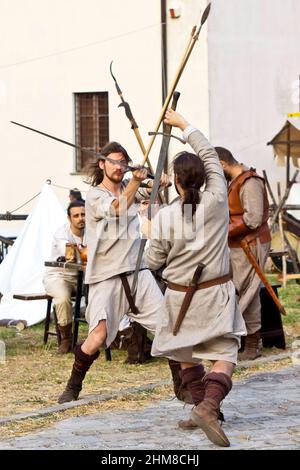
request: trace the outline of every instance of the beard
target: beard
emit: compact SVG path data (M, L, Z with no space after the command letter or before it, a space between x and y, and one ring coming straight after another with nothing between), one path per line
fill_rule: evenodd
M120 183L123 180L124 174L123 172L118 173L118 172L113 173L112 175L108 175L105 168L104 169L104 173L107 178L112 182L116 184Z

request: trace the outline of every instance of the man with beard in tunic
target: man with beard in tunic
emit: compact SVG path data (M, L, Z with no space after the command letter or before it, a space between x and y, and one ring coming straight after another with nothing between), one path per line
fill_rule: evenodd
M147 171L139 168L133 172L132 179L123 181L125 171L130 159L126 150L118 142L110 142L104 146L100 153L108 159L97 161L91 169L91 187L86 198L86 234L88 253L85 281L89 286L88 304L86 318L89 325L89 334L86 340L75 347L75 359L70 378L63 393L57 400L61 403L77 400L82 387L82 383L87 372L94 361L99 355L99 349L102 345L107 348L116 337L122 317L126 314L151 332L155 332L157 317L161 312L163 297L149 269L143 263L139 272L136 290L133 297L130 292L140 243L140 230L138 212L140 200L149 197L149 191L140 187L141 182L147 178ZM161 177L161 189L168 185L170 179L165 175Z
M146 261L151 269L156 270L166 265L162 276L167 282L165 297L165 306L159 318L151 352L153 356L163 356L181 363L181 381L191 394L195 406L189 420L179 422L179 427L184 430L201 428L212 442L221 446L230 446L229 440L219 424L220 412L220 404L232 388L232 375L237 358L241 335L245 335L245 325L236 300L235 288L230 276L229 250L227 241L229 217L226 182L218 157L214 149L200 131L194 128L179 114L172 110L167 110L165 123L180 128L186 141L190 144L196 154L182 152L174 159L174 176L176 188L179 196L171 205L160 210L151 222L145 221L142 228L145 235L151 233L149 246L146 251ZM185 315L178 329L178 314L183 307L192 284L195 271L201 262L203 271L194 291L190 304L185 307ZM209 371L205 371L202 360L210 360L213 365ZM199 191L205 182L204 192Z
M271 234L267 223L269 216L269 203L264 179L257 174L255 170L237 162L229 150L222 147L215 147L226 178L229 182L228 187L228 197L230 220L228 239L230 250L230 257L233 275L233 281L239 294L239 304L247 329L247 335L243 352L239 354L239 360L253 360L261 355L260 348L261 311L260 294L260 279L254 268L250 263L241 245L241 241L246 241L250 248L262 271L263 270L270 248Z

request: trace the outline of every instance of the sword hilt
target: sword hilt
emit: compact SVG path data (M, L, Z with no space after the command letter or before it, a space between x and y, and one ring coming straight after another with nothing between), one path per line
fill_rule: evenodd
M173 95L172 103L171 105L171 109L175 111L177 107L178 100L180 96L180 93L176 91L175 91ZM168 124L167 123L164 127L164 134L167 134L165 135L170 136L171 132L172 126Z

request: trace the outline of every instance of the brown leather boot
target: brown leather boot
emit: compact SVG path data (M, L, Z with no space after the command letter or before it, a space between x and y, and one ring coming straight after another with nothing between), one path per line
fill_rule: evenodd
M190 404L194 404L192 397L185 385L183 385L181 377L181 366L179 362L172 360L168 360L169 367L171 371L173 382L173 387L175 395L176 396L178 400L182 401L185 403Z
M187 388L191 395L194 404L197 405L204 399L205 389L205 385L203 381L205 374L205 370L203 365L199 363L199 365L189 368L181 370L180 374L182 381L183 386ZM182 420L178 422L179 428L183 430L194 430L198 428L197 424L193 422L190 418L186 420Z
M65 354L71 352L72 346L72 323L71 323L64 326L58 325L58 327L61 337L61 342L57 352L60 354Z
M253 334L249 335L246 336L245 341L244 351L240 353L239 352L238 359L241 360L253 360L261 356L260 337L260 332L258 331Z
M75 360L73 365L72 372L70 378L64 391L58 399L58 403L62 404L63 403L72 401L77 400L80 392L82 388L82 383L87 372L94 361L99 357L100 353L99 351L92 355L88 355L84 353L81 349L81 345L77 345L75 349Z
M147 344L147 330L138 323L133 321L131 325L128 329L131 328L131 333L129 336L127 333L128 340L123 342L126 348L128 353L125 363L132 364L140 364L144 363L147 359L146 358L145 352Z
M220 410L220 403L230 391L232 386L231 378L227 374L211 372L204 378L205 386L205 393L204 400L197 405L192 411L191 415L191 419L203 430L210 441L217 445L225 447L230 446L230 442L221 427L218 421Z
M203 380L205 376L205 370L203 365L199 363L199 365L189 368L181 370L180 374L183 384L191 394L193 402L196 407L204 398L205 392L205 383ZM186 420L182 420L178 422L178 425L181 430L194 430L198 428L198 426L191 418ZM219 410L218 418L221 422L225 421L223 413Z

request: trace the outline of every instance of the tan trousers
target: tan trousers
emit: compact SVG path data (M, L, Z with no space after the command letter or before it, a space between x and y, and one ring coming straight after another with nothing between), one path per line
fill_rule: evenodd
M59 326L65 326L72 322L72 304L71 299L72 293L76 293L77 281L77 276L64 276L60 274L49 274L44 276L43 282L47 294L53 297L53 302L55 306Z
M247 335L250 335L261 329L261 314L260 291L261 280L247 258L242 248L230 248L230 258L233 275L233 282L239 293L239 306L245 322L247 330ZM260 267L263 271L270 247L270 243L262 244L258 241L256 246L251 246L251 250L259 264Z

